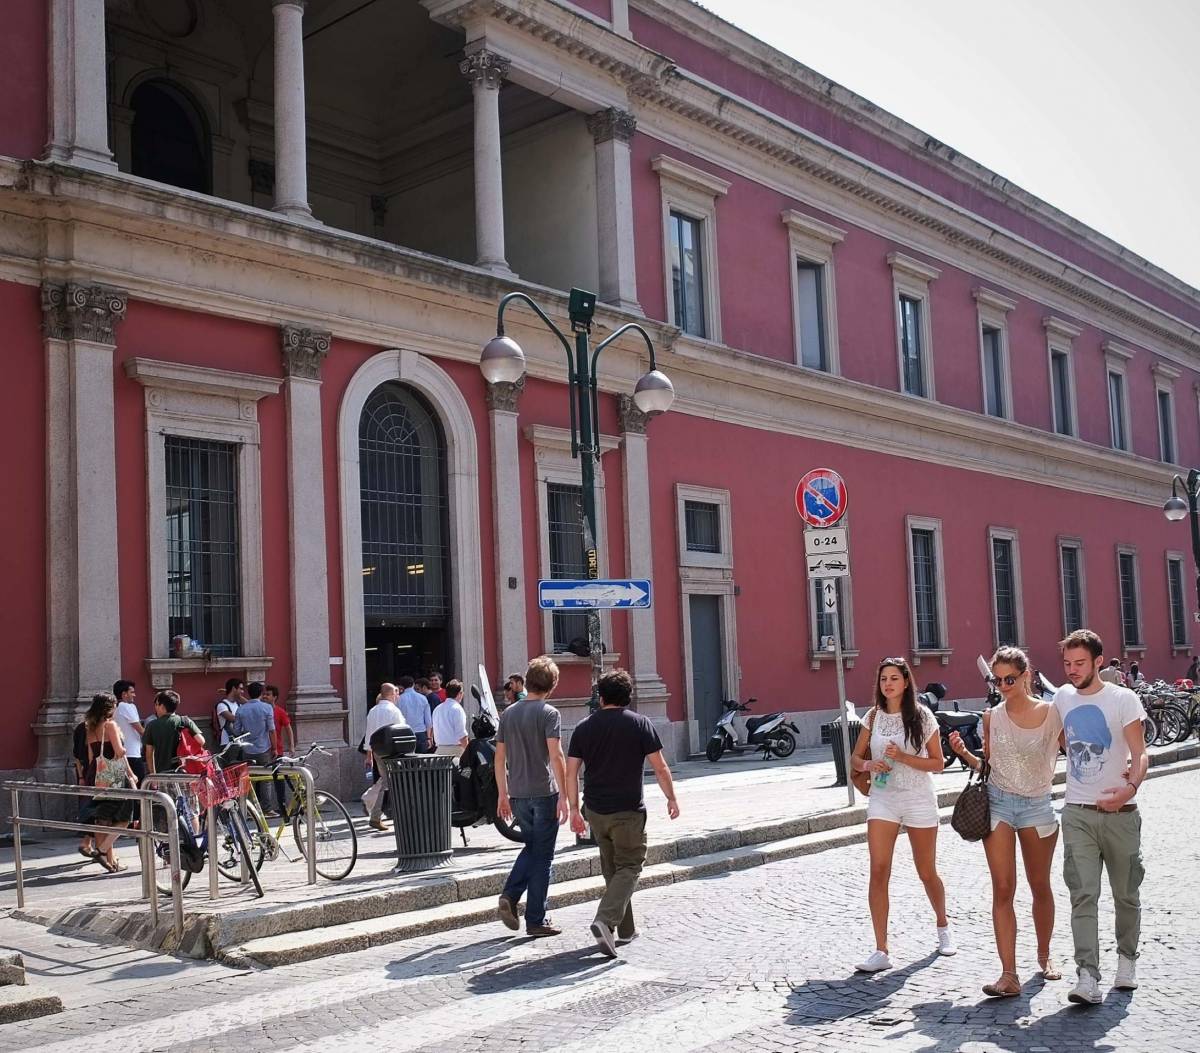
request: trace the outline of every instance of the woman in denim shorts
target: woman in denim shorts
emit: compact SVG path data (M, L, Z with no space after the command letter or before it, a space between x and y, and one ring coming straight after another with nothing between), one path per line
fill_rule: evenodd
M1037 956L1043 978L1050 981L1062 978L1049 953L1055 910L1050 873L1059 830L1050 794L1061 739L1062 723L1053 704L1031 696L1027 655L1016 647L1001 647L991 661L992 677L1004 700L984 715L984 752L991 770L988 786L991 832L983 841L992 881L994 933L1003 971L998 981L982 988L991 997L1014 997L1022 991L1016 968L1016 918L1013 905L1016 882L1016 844L1019 840L1024 867L1033 897L1033 917L1037 940ZM977 771L982 765L967 749L956 732L950 738L952 749Z

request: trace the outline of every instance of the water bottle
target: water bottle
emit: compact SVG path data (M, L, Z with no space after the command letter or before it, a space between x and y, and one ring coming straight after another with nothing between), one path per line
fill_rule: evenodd
M880 790L885 788L891 775L892 767L889 763L887 770L880 772L876 772L873 777L873 785L875 789Z

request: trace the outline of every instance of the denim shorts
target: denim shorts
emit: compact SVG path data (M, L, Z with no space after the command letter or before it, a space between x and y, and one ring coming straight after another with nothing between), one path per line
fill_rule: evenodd
M1036 797L1030 797L1005 791L989 782L988 791L991 827L995 828L1002 821L1014 829L1037 828L1042 836L1047 836L1053 829L1057 829L1057 820L1052 806L1050 794Z

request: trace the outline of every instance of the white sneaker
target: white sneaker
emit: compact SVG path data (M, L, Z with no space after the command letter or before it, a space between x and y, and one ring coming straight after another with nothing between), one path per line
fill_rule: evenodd
M640 937L640 930L636 930L628 936L623 936L617 935L615 942L617 946L627 945Z
M617 958L617 953L613 930L598 920L592 923L590 930L597 945L608 958Z
M885 951L877 949L863 962L856 966L856 971L867 973L874 973L883 971L892 968L892 963L888 955Z
M1103 1001L1098 979L1085 970L1079 970L1076 986L1068 993L1068 1000L1074 1003L1083 1004L1098 1004Z
M1131 991L1138 989L1138 983L1136 977L1136 961L1119 954L1118 959L1118 965L1113 985L1114 989Z
M939 954L945 956L952 956L957 953L957 949L954 943L949 925L937 928L938 950Z

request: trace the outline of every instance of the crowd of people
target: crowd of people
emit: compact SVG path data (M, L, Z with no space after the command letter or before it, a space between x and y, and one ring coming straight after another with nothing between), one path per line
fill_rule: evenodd
M1015 997L1022 992L1016 949L1017 923L1014 908L1017 845L1032 894L1038 968L1044 980L1062 979L1050 947L1056 917L1050 870L1060 829L1050 798L1059 750L1066 753L1066 792L1061 824L1077 979L1067 998L1086 1006L1102 1001L1098 917L1102 875L1106 872L1114 903L1117 958L1113 987L1135 990L1140 922L1140 886L1144 875L1140 842L1141 818L1135 799L1149 768L1141 724L1145 714L1138 696L1109 673L1117 667L1104 661L1102 640L1094 632L1078 629L1060 643L1066 682L1048 702L1033 692L1027 655L1016 647L1002 647L994 654L990 671L1003 700L984 715L983 758L970 754L957 732L949 739L955 752L986 778L990 830L982 840L991 877L993 927L1002 973L982 990L993 998ZM876 949L856 968L868 974L892 968L888 945L889 887L895 846L902 826L906 830L915 866L935 917L937 953L955 955L945 888L937 869L938 805L931 774L943 768L942 747L931 711L918 704L912 672L904 658L885 658L879 664L874 704L850 758L855 771L872 776L868 801L869 903Z

